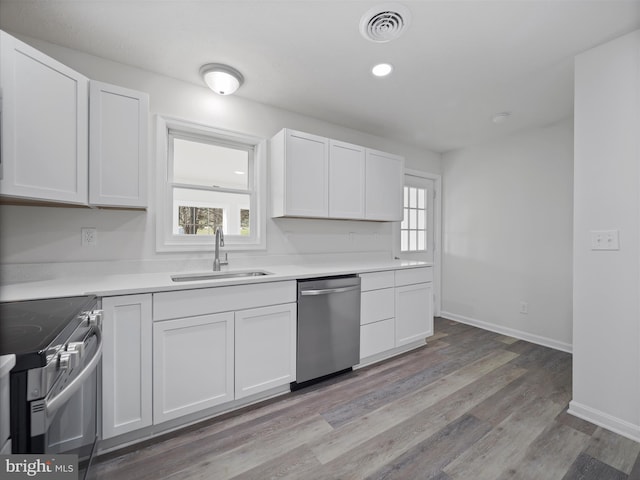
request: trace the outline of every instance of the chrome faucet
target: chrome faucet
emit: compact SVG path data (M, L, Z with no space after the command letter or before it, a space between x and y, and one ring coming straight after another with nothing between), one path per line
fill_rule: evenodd
M225 261L221 262L219 257L220 253L220 247L224 245L224 235L221 227L217 227L215 233L215 252L213 266L213 271L220 271L222 265L227 265L228 263L226 253L225 256Z

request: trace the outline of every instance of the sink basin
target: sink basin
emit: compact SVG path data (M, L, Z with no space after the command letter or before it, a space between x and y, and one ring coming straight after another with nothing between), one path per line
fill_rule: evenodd
M171 275L172 282L184 282L208 280L253 277L258 277L272 274L270 272L258 270L259 271L230 271L210 272L186 274Z

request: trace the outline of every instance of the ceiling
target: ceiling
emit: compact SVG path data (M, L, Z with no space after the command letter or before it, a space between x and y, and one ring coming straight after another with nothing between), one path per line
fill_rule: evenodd
M376 135L441 152L483 142L522 129L549 124L571 115L573 106L573 56L640 27L640 0L627 1L605 0L484 0L400 1L410 12L410 26L400 38L384 44L365 40L359 33L359 22L364 12L385 1L331 0L225 1L205 0L0 0L0 28L200 85L199 67L206 63L226 63L242 71L246 82L235 95ZM394 64L392 76L374 79L369 69L381 61ZM491 122L493 113L511 111L508 122L497 125Z

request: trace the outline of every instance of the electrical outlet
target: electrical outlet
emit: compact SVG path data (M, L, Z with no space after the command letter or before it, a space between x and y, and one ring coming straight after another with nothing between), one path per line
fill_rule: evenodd
M597 231L591 231L591 250L620 250L619 241L619 234L618 230L601 230Z
M520 303L520 313L523 314L528 314L528 304L529 303L522 301Z
M97 246L97 228L92 228L82 227L81 230L81 242L82 246Z

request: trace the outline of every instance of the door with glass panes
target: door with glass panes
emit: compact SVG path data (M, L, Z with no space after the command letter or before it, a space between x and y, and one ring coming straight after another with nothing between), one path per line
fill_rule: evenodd
M435 180L417 175L406 174L403 196L404 210L403 220L400 225L400 237L399 254L400 258L430 262L434 263L434 251L435 241L434 230Z

